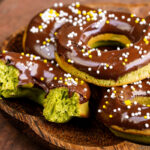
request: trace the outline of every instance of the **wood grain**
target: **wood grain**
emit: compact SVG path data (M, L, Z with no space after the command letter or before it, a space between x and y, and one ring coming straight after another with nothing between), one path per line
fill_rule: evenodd
M7 113L13 117L29 125L30 128L38 135L46 141L47 141L48 145L51 149L56 149L56 147L54 147L49 143L53 143L53 144L63 148L69 149L73 149L96 150L104 148L104 149L108 149L112 150L117 149L121 150L124 149L124 150L131 149L145 149L143 150L150 149L150 147L149 146L145 146L124 141L118 139L113 136L103 125L99 125L95 122L90 126L88 126L84 131L83 126L84 125L90 122L92 120L89 120L85 123L81 121L77 126L75 132L79 133L74 135L70 135L70 131L64 130L67 129L74 130L74 125L76 121L80 121L81 120L74 120L70 123L65 125L58 125L49 123L44 120L41 114L41 108L38 106L34 107L36 108L35 112L30 112L30 110L26 110L26 104L18 102L19 101L9 101L1 100L0 103L0 108ZM150 7L150 3L136 4L131 5L129 4L118 4L102 3L96 3L96 0L95 3L90 5L94 7L96 6L94 5L99 6L108 9L112 9L112 8L120 11L130 11L139 15L143 17L143 16L147 15ZM18 138L16 138L16 142L14 139L15 135L14 136L12 135L8 138L7 139L6 143L2 143L0 139L0 149L4 149L5 150L10 149L10 145L11 145L11 149L16 148L16 150L19 149L26 149L24 150L31 149L44 149L41 147L33 145L30 141L24 138L20 138L18 137L23 137L18 135L17 133ZM99 139L99 137L95 137L94 133L91 137L87 138L86 138L88 134L86 134L92 132L98 132L101 137L101 141L97 139ZM10 29L8 30L8 26L6 26L4 31L5 35L1 37L0 41L2 41L1 39L6 37L7 36ZM84 133L84 136L86 143L82 143L80 137L84 138L80 135ZM16 143L20 142L22 146L18 147L19 148L15 147L15 143ZM93 142L95 143L91 143L90 138L94 138L97 140ZM79 140L77 141L70 141L74 138L77 138L78 136ZM12 30L14 31L15 30L19 28L14 26L13 26ZM9 133L11 132L6 132L6 135L4 133L3 135L8 137ZM99 132L98 128L102 128ZM4 127L1 123L0 126ZM17 22L16 26L19 24ZM94 127L97 126L97 129ZM25 25L25 23L23 24L21 25ZM4 123L6 124L6 120ZM94 128L94 130L90 129ZM20 47L19 44L18 47ZM63 137L66 136L66 138ZM32 106L34 105L33 103ZM83 145L85 146L80 146Z

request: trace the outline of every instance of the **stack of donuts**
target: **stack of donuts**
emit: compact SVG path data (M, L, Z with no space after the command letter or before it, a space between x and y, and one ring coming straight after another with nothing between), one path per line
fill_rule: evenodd
M78 78L90 84L93 84L104 88L98 92L103 94L102 98L97 97L99 102L96 117L96 119L107 127L117 136L134 141L150 144L150 63L150 17L140 18L135 14L103 10L99 8L97 9L93 9L82 5L78 2L63 6L63 3L55 3L53 7L47 9L37 14L29 23L24 33L23 41L22 41L24 52L25 53L33 54L41 57L46 62L57 62L60 68L66 72L74 76L78 81ZM89 96L90 91L87 87L84 92L81 88L78 92ZM59 78L60 77L55 77L55 83Z

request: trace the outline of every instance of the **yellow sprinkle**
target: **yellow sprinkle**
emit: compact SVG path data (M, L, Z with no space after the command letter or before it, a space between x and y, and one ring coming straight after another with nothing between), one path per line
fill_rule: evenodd
M78 78L75 78L75 81L78 81Z
M113 92L114 93L116 93L115 89Z
M90 52L92 51L88 50L88 54L92 53Z
M21 54L22 55L24 55L23 51Z
M80 50L84 53L85 51L85 49Z
M58 78L61 80L62 80L62 77Z
M33 59L34 58L37 56L33 55Z
M50 9L49 13L52 14L53 14L54 10L52 9Z
M54 77L54 80L57 80L57 77Z
M67 85L67 82L65 82L65 85Z
M3 54L6 53L6 50L3 50L2 52Z
M78 10L78 14L81 14L81 12L82 11Z
M49 15L47 16L50 18L53 16Z
M108 104L110 102L107 101L104 103Z
M126 63L125 62L122 63L125 67Z
M81 13L84 15L86 15L86 12Z
M145 19L144 18L140 21L145 22Z
M42 16L44 14L40 13L39 16Z
M106 64L106 67L109 67L109 64Z
M90 21L90 18L87 18L87 21Z
M103 105L103 109L106 109L106 105Z
M109 116L109 118L112 118L113 117L111 113Z
M134 14L131 14L132 19L134 16Z
M52 39L47 39L47 42L50 42L51 40Z
M27 52L26 56L30 56L29 52L28 54Z
M135 23L139 23L139 19L138 21L136 18Z
M129 59L124 59L125 62L129 61L127 60Z
M101 14L103 12L100 11L97 13Z
M60 13L55 13L58 18L59 14Z
M150 107L149 103L147 106L148 107Z
M82 79L80 83L83 84L84 84L84 81Z
M43 28L42 25L38 25L40 26L37 28L42 29Z
M42 61L45 63L47 63L47 60L45 59Z
M129 48L130 46L129 42L127 45L126 43L126 47Z
M79 8L80 6L79 2L77 5L76 3L76 7Z
M46 43L46 41L43 41L43 45L47 44Z
M109 24L110 23L109 20L106 20L106 24Z
M71 59L68 59L69 64L71 61Z
M84 98L87 98L85 95Z
M55 32L54 34L56 37L57 33L57 32Z
M131 101L130 100L126 100L124 102L126 106L127 104L127 106L131 105Z
M92 55L89 55L89 58L92 58Z
M44 79L44 77L39 78L41 79L42 82Z
M147 116L144 116L144 119L147 119Z

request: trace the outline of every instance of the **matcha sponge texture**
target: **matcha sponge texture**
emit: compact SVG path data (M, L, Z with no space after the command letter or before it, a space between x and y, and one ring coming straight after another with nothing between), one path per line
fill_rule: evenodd
M59 123L63 123L68 121L73 117L87 117L88 115L88 102L84 103L85 104L80 104L80 96L77 92L73 92L70 97L69 89L66 87L62 87L51 89L50 89L48 94L46 94L44 90L40 88L37 88L25 85L23 86L18 86L19 84L19 70L12 66L4 63L3 61L0 61L0 97L3 98L25 97L26 97L30 99L43 106L44 107L43 112L43 114L46 120L53 122Z

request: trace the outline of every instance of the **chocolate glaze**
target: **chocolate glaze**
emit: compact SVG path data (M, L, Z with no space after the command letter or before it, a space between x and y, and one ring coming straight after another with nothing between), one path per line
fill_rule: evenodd
M145 36L147 36L150 31L150 28L148 27L148 23L143 25L135 23L135 21L136 17L132 18L129 16L131 15L126 13L112 12L107 12L106 17L101 23L98 28L94 27L97 22L98 22L100 18L96 21L91 21L85 25L83 25L83 30L79 30L79 26L74 26L71 24L65 24L58 32L57 37L59 42L65 49L61 48L57 50L59 55L63 57L66 61L70 58L75 63L71 64L80 70L85 72L99 79L116 79L121 76L122 76L127 73L135 70L146 65L150 62L150 44L145 44L144 40L143 40ZM88 56L83 56L83 53L80 51L83 49L82 46L83 45L86 45L86 51L90 50L90 49L87 45L87 43L90 38L96 35L102 34L105 33L110 33L121 34L125 35L135 44L129 48L125 48L119 51L115 50L110 51L106 52L101 51L101 56L98 56L96 51L92 52L92 56L91 60ZM123 60L119 60L120 56L121 58L123 54L128 52L129 54L128 59L125 66L124 64L123 66ZM78 36L72 39L68 39L68 34L72 32L72 31L77 32ZM141 58L141 55L139 54L139 50L147 50L147 54L143 54L145 58ZM72 50L67 46L68 40L71 40L73 44L72 43L73 48ZM115 14L114 15L119 18L117 20L107 17L111 14ZM102 64L108 64L108 65L113 67L113 69L104 69L104 65ZM134 46L140 46L140 48L138 51ZM82 44L80 47L78 44L79 41L82 41ZM127 22L127 18L130 18L132 20L129 22ZM109 24L106 24L106 19L109 20ZM125 16L125 20L121 19L122 16ZM93 70L89 71L88 70L89 66ZM98 75L96 72L98 69L100 72ZM143 34L143 29L147 32Z
M112 125L116 125L124 129L135 129L139 130L148 129L150 128L150 120L149 115L150 109L150 105L137 103L135 98L140 96L141 97L149 97L150 95L150 90L149 92L150 86L150 79L145 79L145 80L134 83L136 84L127 85L123 86L125 87L116 87L109 89L104 90L103 98L100 101L97 114L97 119L100 119L107 127L111 127ZM147 116L146 118L144 117Z
M70 6L65 6L63 7L58 7L56 8L52 7L51 9L47 9L37 14L30 22L27 28L25 33L26 35L25 39L24 48L25 52L31 53L42 57L50 60L55 58L54 53L56 51L58 43L55 40L55 33L58 29L62 27L62 25L68 22L68 17L70 16L73 18L77 16L77 14L73 13L68 7ZM66 13L66 15L64 16L59 16L59 20L63 20L61 21L56 20L56 17L54 17L54 20L51 20L47 22L46 21L44 22L43 21L40 15L41 14L47 11L51 11L49 10L54 10L58 13L61 14L62 11ZM31 28L33 27L37 27L43 23L47 26L42 32L35 33L31 32ZM46 38L52 39L49 43L48 41L48 46L46 43L43 48L43 42ZM84 6L83 5L82 10L86 10L90 9ZM37 40L39 40L39 41L37 44Z
M49 62L45 62L41 60L36 60L40 57L34 57L34 55L30 55L30 57L27 53L26 56L24 54L22 55L18 53L12 52L5 52L7 53L0 54L0 59L2 60L9 65L11 65L18 69L20 73L19 78L19 86L24 85L32 83L34 86L37 85L45 90L46 93L48 93L50 89L58 87L66 87L68 88L70 92L76 92L80 94L81 95L80 102L81 103L83 103L89 100L90 95L90 91L89 87L86 83L82 83L80 82L84 82L79 79L77 79L78 82L75 81L75 78L61 70L60 68L55 65L57 64L53 64Z

